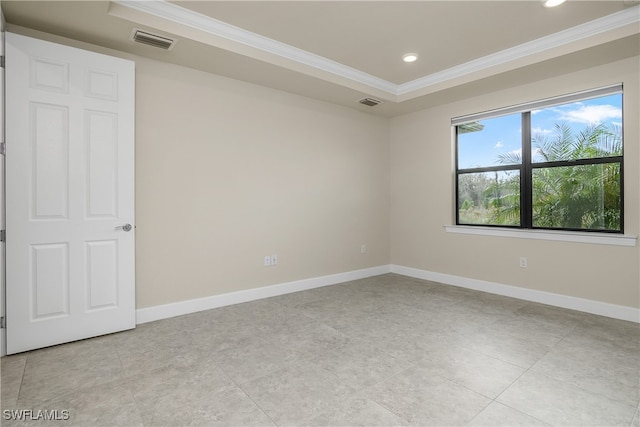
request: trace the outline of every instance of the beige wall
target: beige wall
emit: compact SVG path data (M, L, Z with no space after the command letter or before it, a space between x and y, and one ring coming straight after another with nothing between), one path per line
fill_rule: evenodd
M8 31L136 61L136 306L142 308L389 264L389 119L362 113L355 110L171 64L160 62L17 26L9 26ZM278 254L278 266L264 267L264 255ZM366 253L361 253L361 244L366 244Z
M137 304L139 308L387 264L389 260L389 207L388 120L329 104L173 65L136 59L136 122ZM263 267L264 255L278 254L279 261L276 267ZM361 255L360 244L367 244L367 252Z
M640 162L639 131L639 57L622 61L568 75L558 77L480 97L445 105L392 119L390 128L391 156L391 263L424 270L628 306L640 308L640 253L638 247L626 247L446 233L443 226L454 224L454 151L450 118L530 101L622 82L624 86L625 154L625 233L636 236L640 228L639 211L640 188L639 169ZM519 268L520 256L528 257L528 269Z

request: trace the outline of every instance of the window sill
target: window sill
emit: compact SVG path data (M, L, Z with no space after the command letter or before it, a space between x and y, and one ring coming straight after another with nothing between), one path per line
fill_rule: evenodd
M444 226L446 232L453 233L516 238L544 240L610 245L634 247L637 243L637 237L627 235L607 234L598 234L586 232L574 232L547 230L523 230L503 229L490 227L460 226Z

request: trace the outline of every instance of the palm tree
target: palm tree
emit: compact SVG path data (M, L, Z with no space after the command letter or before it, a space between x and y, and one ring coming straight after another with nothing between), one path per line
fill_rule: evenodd
M495 172L495 178L493 182L487 189L485 194L489 199L489 204L492 208L493 215L491 219L491 224L502 225L520 225L520 177L518 172L503 172L504 176L499 178L498 172Z
M579 165L564 164L559 166L534 168L532 174L533 222L534 227L553 228L620 230L620 165L616 162L607 163ZM532 154L534 163L540 163L614 157L622 154L621 130L619 126L608 127L602 124L589 126L574 135L571 126L566 123L558 123L550 136L538 134L532 136ZM514 219L519 218L520 202L520 180L517 175L490 186L485 193L494 207L492 220L494 224L513 224ZM502 164L521 164L521 154L512 152L498 156L498 162Z

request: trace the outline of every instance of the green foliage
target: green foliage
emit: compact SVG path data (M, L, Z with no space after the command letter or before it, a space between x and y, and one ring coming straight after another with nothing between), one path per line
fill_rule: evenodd
M622 145L621 130L619 126L609 128L602 124L589 126L579 132L574 136L570 125L563 122L555 125L554 133L550 136L539 134L532 136L532 143L533 151L545 162L586 159L617 156L622 154Z
M533 170L533 225L537 227L554 228L614 230L620 230L620 168L618 163L606 163L602 164L538 168ZM551 137L536 135L532 138L532 146L536 157L545 162L564 161L612 157L622 155L622 139L619 127L609 128L603 125L590 126L573 135L571 127L565 123L558 123Z
M619 163L602 163L598 164L534 168L532 179L533 223L534 227L579 229L620 230L621 169ZM465 174L459 176L459 217L461 223L504 225L520 225L520 177L516 171ZM604 158L622 155L621 128L601 125L590 126L575 133L568 123L557 123L551 135L532 135L532 156L535 163ZM522 164L521 154L516 152L499 155L497 159L499 164Z
M493 183L485 190L485 197L489 198L489 203L492 208L492 215L490 219L490 224L509 225L520 225L520 181L519 174L515 173L502 173L506 176L502 176L495 171Z
M482 173L463 174L459 178L459 218L461 224L483 224L520 225L520 215L519 174L512 172L488 172Z

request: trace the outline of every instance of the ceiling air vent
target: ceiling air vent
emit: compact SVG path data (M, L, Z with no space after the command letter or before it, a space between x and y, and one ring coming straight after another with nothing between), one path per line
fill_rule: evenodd
M382 103L382 101L372 98L363 98L358 101L359 103L372 107Z
M177 42L177 40L168 37L155 34L140 29L134 28L129 39L135 42L140 43L167 50L171 50Z

